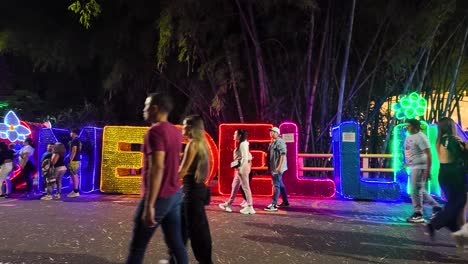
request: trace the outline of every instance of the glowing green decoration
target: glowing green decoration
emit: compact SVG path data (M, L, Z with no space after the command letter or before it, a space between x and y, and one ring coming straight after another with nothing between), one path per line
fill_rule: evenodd
M5 108L9 106L9 103L7 102L0 102L0 109L3 108Z
M395 113L395 116L398 120L409 119L424 115L427 107L427 100L419 95L416 91L406 96L403 96L397 103L392 104L392 109Z

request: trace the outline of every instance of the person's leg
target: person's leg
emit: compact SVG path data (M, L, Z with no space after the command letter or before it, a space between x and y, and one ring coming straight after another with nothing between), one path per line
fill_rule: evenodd
M7 186L5 189L5 193L3 190L3 182L6 182L6 180L8 176L9 172L6 164L2 164L0 168L0 193L2 196L8 193L7 190Z
M5 190L5 195L7 195L11 194L12 188L11 180L10 179L12 173L13 167L13 165L10 161L9 163L5 163L4 165L7 172L5 178L4 176L5 185L6 183Z
M242 184L239 189L240 192L242 196L245 201L247 200L245 192L242 186Z
M421 186L422 199L423 203L426 203L433 207L440 207L439 203L437 203L433 197L427 193L426 188L426 184L427 180L424 178L426 173L426 171L425 169L421 171Z
M187 216L189 216L188 210L188 206L187 204L188 202L185 195L181 206L181 227L182 237L184 245L186 245L188 241L189 237L188 222Z
M423 199L423 189L425 185L424 182L422 173L423 171L424 170L420 169L411 168L411 198L414 210L414 213L417 213L422 215L423 209L422 205Z
M204 201L197 197L203 197L202 193L206 191L204 188L197 188L197 192L201 193L198 195L194 195L185 203L186 207L187 221L186 226L191 242L191 246L195 257L198 262L202 264L209 264L213 263L211 258L212 254L212 242L210 232L209 225L204 206Z
M161 223L162 230L164 234L164 238L167 245L169 249L171 256L170 261L171 263L184 264L188 263L188 258L186 249L184 244L182 234L181 211L182 195L180 190L179 192L164 200L159 198L155 209L157 210L156 215L157 221ZM157 219L162 216L160 221ZM164 204L160 204L160 199L161 201ZM158 208L159 205L163 205Z
M247 198L245 193L242 187L242 184L240 187L240 191L243 197L245 203L247 200ZM249 187L252 180L253 176L252 173L249 173L248 178L249 178L248 183L249 181Z
M289 205L289 202L287 194L286 188L283 182L282 177L283 174L281 173L279 177L280 185L280 191L282 199L284 205Z
M459 226L462 226L466 224L466 213L468 210L468 199L467 202L465 204L464 208L460 213L458 220L458 222ZM467 200L468 198L468 192L467 194Z
M237 194L241 184L241 177L239 174L238 170L236 170L234 178L232 184L231 194L229 199L228 202L229 207L233 202Z
M71 177L73 185L73 191L69 193L68 197L78 197L79 195L79 180L80 164L81 166L80 161L71 161L69 165Z
M466 202L466 192L457 186L453 185L446 185L442 186L447 199L447 202L444 208L444 210L435 215L435 216L431 221L432 226L437 230L443 227L446 227L452 232L458 231L461 227L458 221L460 213L463 209Z
M66 171L67 170L61 170L57 173L56 178L56 187L57 185L56 194L56 198L60 198L61 196L62 184L63 176L65 175Z
M249 206L253 206L253 203L251 191L248 177L249 173L247 171L246 173L240 174L239 174L241 182L241 186L242 186L245 192L247 204Z
M280 193L281 184L280 180L281 174L279 173L277 174L272 174L272 179L274 190L272 201L272 204L276 206Z
M53 187L55 182L50 182L48 183L47 184L46 191L46 195L49 196L51 196L53 191Z
M137 208L134 218L134 227L132 237L130 244L129 254L126 263L129 264L138 264L143 263L144 255L148 244L157 227L151 228L145 227L141 219L144 207L144 197L140 202Z

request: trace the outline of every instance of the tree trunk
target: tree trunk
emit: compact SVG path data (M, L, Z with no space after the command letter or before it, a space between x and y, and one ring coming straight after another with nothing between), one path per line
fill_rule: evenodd
M461 61L464 55L464 50L468 34L468 25L465 30L465 32L464 36L458 57L456 65L453 72L451 81L449 87L449 92L447 100L447 103L443 112L443 116L451 116L452 112L453 111L449 111L452 101L456 87L456 84L458 77Z
M232 65L232 63L230 55L228 50L225 46L226 57L229 70L230 74L230 80L229 84L232 88L233 89L236 102L237 109L239 117L241 123L244 123L244 115L243 117L242 109L238 92L237 87L237 82Z
M343 103L345 86L347 69L349 56L350 47L352 35L354 18L354 12L355 8L356 0L352 0L352 5L349 23L347 42L345 50L342 72L341 73L340 87L339 94L339 98L337 116L336 124L340 124L342 119L342 115Z
M257 67L258 80L259 84L259 92L260 114L259 119L263 120L265 116L265 112L269 97L268 80L263 60L263 57L257 32L254 18L253 13L253 7L251 2L249 1L247 9L248 15L248 19L238 0L235 1L238 7L241 18L245 26L245 28L248 32L254 47L255 55L255 59Z
M324 32L322 38L319 54L317 60L317 64L315 72L312 86L312 90L309 97L306 118L306 123L305 152L308 151L310 135L312 132L312 125L313 111L315 104L315 99L320 72L321 72L322 58L328 32L329 24L330 12L328 8ZM312 144L312 148L314 149L314 144Z

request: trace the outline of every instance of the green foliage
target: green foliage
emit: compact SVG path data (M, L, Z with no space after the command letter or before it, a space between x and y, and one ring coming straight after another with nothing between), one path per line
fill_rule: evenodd
M159 69L163 69L166 64L166 60L170 53L171 39L173 34L173 30L172 17L170 13L167 12L162 14L159 20L158 26L159 30L159 39L157 47L157 65Z
M101 12L101 8L100 4L95 1L97 0L87 0L87 2L83 6L80 0L77 0L68 6L68 10L69 10L80 16L79 22L87 29L89 29L91 25L91 20L99 16Z
M86 101L82 106L74 108L70 108L61 110L54 113L46 116L42 118L42 122L50 121L53 127L69 128L87 126L103 126L104 124L99 113L98 107Z
M26 90L15 90L13 94L7 97L6 96L6 101L10 104L8 110L12 110L20 116L22 120L32 121L36 121L43 111L45 103L40 97L37 93Z

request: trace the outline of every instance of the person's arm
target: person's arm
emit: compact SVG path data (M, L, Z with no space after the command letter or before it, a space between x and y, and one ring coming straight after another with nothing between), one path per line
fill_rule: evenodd
M277 173L281 172L281 170L283 166L284 161L286 157L286 144L282 141L278 142L280 143L278 147L279 149L280 154L280 158L277 169L276 170Z
M432 154L430 148L428 148L423 150L427 157L427 162L426 175L426 180L430 179L430 174L432 166Z
M51 159L51 164L55 165L59 158L59 154L55 153L53 153Z
M28 161L30 154L30 152L25 152L21 153L20 165L21 169L23 169Z
M249 150L248 143L244 141L244 142L241 143L239 147L241 157L240 161L240 165L241 167L248 163L249 154Z
M148 164L148 168L149 172L146 178L147 182L147 194L145 198L144 209L142 217L144 224L148 227L154 227L157 223L155 219L155 208L154 206L160 190L163 174L164 169L165 151L156 151L149 155Z
M185 151L184 149L184 154L181 165L180 165L178 174L180 179L181 178L182 178L187 174L188 170L191 166L195 158L197 152L195 144L192 144L192 142L189 142L186 146Z
M72 145L70 156L70 161L73 161L76 155L77 150L77 146L76 145Z

